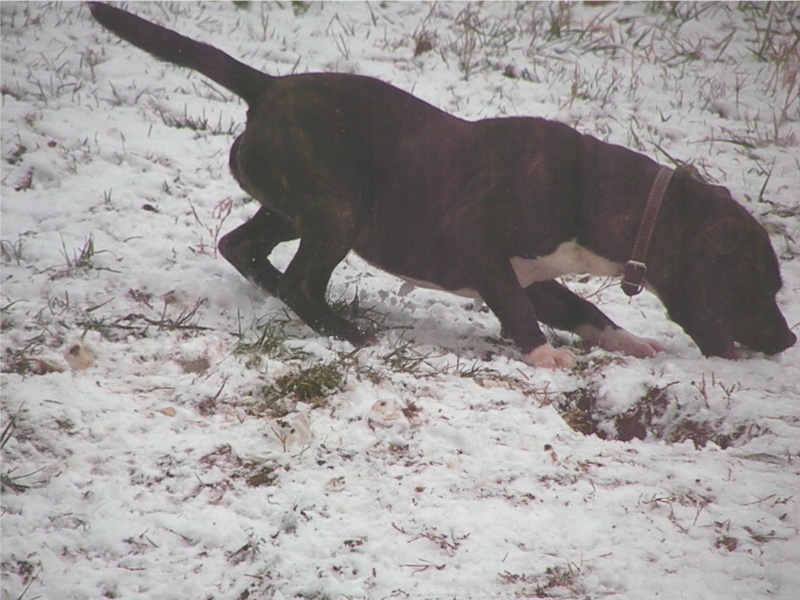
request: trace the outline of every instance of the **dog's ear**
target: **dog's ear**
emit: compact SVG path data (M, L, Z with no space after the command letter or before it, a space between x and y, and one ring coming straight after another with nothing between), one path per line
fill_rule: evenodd
M708 181L703 177L695 166L691 164L687 163L683 163L676 167L675 171L678 178L684 178L682 177L690 178L702 183L708 183Z
M710 257L720 257L729 255L737 250L746 238L749 230L746 223L732 216L713 217L704 223L695 239L693 251L698 255Z
M704 354L729 356L733 351L733 340L728 331L730 318L736 314L735 304L741 291L738 287L739 279L739 265L742 261L749 229L746 223L732 215L710 217L700 228L693 241L691 251L691 265L686 282L693 288L694 302L690 309L694 331L703 332L701 336L692 335Z

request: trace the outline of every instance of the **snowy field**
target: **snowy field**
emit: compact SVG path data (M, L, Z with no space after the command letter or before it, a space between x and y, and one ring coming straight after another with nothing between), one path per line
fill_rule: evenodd
M738 361L704 358L651 294L627 301L616 282L572 276L566 282L636 334L662 339L668 351L646 361L583 348L568 333L551 332L556 343L575 346L580 365L570 373L532 369L501 336L496 318L462 298L433 291L401 289L403 283L350 256L334 273L329 292L338 307L377 328L381 344L362 350L315 334L281 304L246 281L215 252L215 241L257 210L227 172L227 151L245 118L243 103L195 73L161 63L100 29L82 4L2 3L2 555L2 600L455 598L796 599L800 579L800 346L770 358L748 352ZM800 320L800 4L637 4L204 2L151 4L129 2L127 7L275 75L330 70L376 76L465 119L513 115L543 116L641 152L667 165L690 163L707 180L724 184L768 229L783 266L784 288L778 300L796 334ZM285 266L296 246L286 243L273 256Z

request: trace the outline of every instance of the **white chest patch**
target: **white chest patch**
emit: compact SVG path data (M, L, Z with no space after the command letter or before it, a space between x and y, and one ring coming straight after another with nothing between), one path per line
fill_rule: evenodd
M553 254L537 258L531 258L511 257L510 262L522 287L526 287L535 282L542 281L569 274L587 274L610 277L620 275L623 269L623 265L605 259L583 248L574 241L562 243ZM417 280L407 279L399 291L400 295L405 295L416 287L441 290L440 286ZM474 298L479 297L474 289L465 288L450 292L463 296Z
M615 276L621 274L623 266L603 258L589 251L572 241L563 243L550 255L533 259L513 257L510 262L522 286L526 287L534 282L552 279L556 277L568 274L589 274L597 276Z

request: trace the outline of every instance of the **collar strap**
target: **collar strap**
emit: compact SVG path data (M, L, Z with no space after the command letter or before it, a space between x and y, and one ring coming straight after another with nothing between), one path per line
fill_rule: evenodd
M626 263L623 274L622 287L625 294L632 296L639 294L643 288L647 268L645 261L660 208L668 187L675 171L667 167L661 167L650 190L642 217L630 260Z

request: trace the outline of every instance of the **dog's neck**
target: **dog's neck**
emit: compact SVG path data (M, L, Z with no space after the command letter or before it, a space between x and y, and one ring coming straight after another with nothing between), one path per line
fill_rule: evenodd
M626 263L623 274L622 287L625 294L632 296L639 294L644 286L647 268L646 263L649 248L662 203L674 174L673 170L667 167L662 167L656 176L647 198L631 255L630 260Z
M647 283L670 311L674 298L682 297L693 258L691 249L706 222L724 209L714 195L710 185L700 180L686 169L678 168L675 172L662 204L659 217L653 232L652 242L648 251L647 266Z

